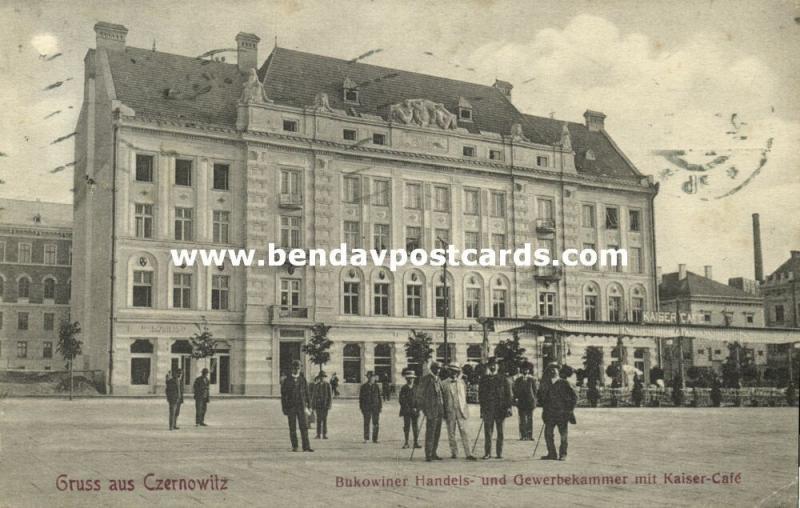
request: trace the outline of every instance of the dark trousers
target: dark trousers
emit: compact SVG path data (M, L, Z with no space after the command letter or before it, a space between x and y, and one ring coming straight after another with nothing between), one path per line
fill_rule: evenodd
M327 423L328 409L316 409L316 437L327 436Z
M554 430L557 425L559 431L560 439L559 456L567 456L568 438L568 422L560 422L558 423L545 423L544 431L548 455L552 457L556 457L556 451L554 439Z
M169 429L177 428L177 420L180 413L180 409L181 403L179 402L169 402Z
M520 438L525 439L533 439L533 409L518 409L519 419L519 432Z
M372 441L377 443L379 432L379 422L380 412L376 411L371 411L369 412L362 412L363 418L363 422L364 440L366 441L370 439L370 421L372 424Z
M310 448L308 433L308 427L305 413L301 408L300 412L292 411L287 415L288 419L290 438L291 444L293 449L297 449L298 445L297 433L297 429L299 426L301 437L303 450L311 449Z
M404 424L403 428L405 440L406 445L409 439L409 430L413 430L413 441L414 445L418 445L419 431L419 427L418 423L419 415L412 416L404 415Z
M443 418L440 414L438 417L426 418L425 452L426 458L431 458L437 456L437 451L440 437Z
M496 449L496 454L498 457L502 457L503 443L504 437L503 428L505 417L483 417L484 435L484 443L485 455L491 455L492 441L492 437L495 426L497 428Z
M204 423L204 419L206 412L208 402L205 400L195 399L196 411L196 424L200 424Z

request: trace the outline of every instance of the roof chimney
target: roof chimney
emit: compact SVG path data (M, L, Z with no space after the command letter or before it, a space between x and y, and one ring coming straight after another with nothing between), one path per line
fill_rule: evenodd
M686 265L687 264L679 264L678 267L679 268L678 273L679 274L678 279L681 280L685 279L687 274Z
M589 110L587 110L583 115L585 119L587 129L591 131L604 131L604 120L606 117L605 113Z
M752 215L753 232L754 260L755 279L760 282L764 282L763 269L763 264L760 229L760 221L758 212Z
M128 30L125 26L101 21L95 24L94 29L96 36L96 49L105 49L111 51L121 51L125 49L126 41L126 37Z
M513 88L512 84L506 81L496 79L495 84L494 82L493 87L500 91L500 92L510 100L511 98L511 92Z
M792 250L790 251L791 259L796 259L800 258L800 251L796 250Z
M237 34L235 39L237 44L237 62L240 72L246 72L258 66L258 45L260 38L253 34L241 32Z
M706 265L705 264L704 269L705 278L713 280L712 271L712 266L710 265Z

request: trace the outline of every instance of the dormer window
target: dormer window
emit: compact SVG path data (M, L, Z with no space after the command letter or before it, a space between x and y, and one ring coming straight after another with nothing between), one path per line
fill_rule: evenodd
M345 78L343 85L343 98L345 103L354 104L359 104L359 96L358 85L354 81L349 78Z
M588 151L587 149L585 156L586 160L591 160L593 161L597 159L593 150L589 149Z
M462 121L469 122L473 122L473 110L471 104L468 100L463 97L459 97L457 111L458 109L458 119Z

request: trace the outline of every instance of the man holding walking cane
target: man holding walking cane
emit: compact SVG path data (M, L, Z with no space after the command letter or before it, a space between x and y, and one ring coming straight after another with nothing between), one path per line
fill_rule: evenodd
M487 373L482 377L479 387L479 401L484 432L485 446L485 452L483 459L491 458L492 431L497 427L496 459L502 459L503 442L504 438L503 431L504 418L510 416L512 404L512 391L511 384L504 375L499 375L496 357L490 357L487 364Z
M425 422L426 435L425 436L425 449L426 461L438 460L442 460L437 453L438 444L440 437L442 424L444 413L444 406L442 386L439 376L440 365L434 361L430 366L428 373L421 378L417 393L417 407L421 408L426 421Z

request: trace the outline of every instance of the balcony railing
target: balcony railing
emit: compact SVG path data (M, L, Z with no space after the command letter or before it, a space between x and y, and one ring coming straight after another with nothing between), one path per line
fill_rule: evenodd
M555 220L550 218L541 218L536 220L536 228L537 232L544 233L551 233L555 231L556 227Z
M534 278L538 281L547 283L556 282L560 280L562 276L562 271L561 267L546 266L542 267L536 267L536 271L534 273Z
M289 209L298 209L302 207L302 196L299 194L293 194L281 193L279 199L279 207Z
M270 307L269 315L271 323L286 322L308 320L309 318L309 309L306 307L287 307L278 305L274 305Z

